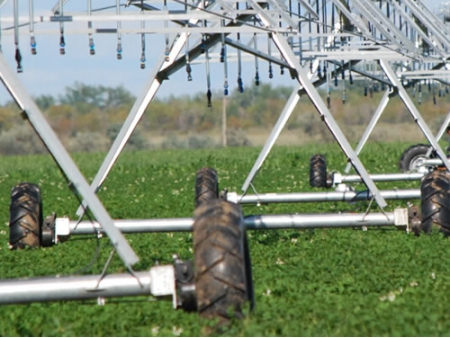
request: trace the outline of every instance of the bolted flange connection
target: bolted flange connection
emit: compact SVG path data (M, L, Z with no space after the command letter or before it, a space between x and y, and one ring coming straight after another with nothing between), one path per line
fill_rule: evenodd
M408 232L412 232L416 235L419 235L421 230L421 215L419 207L411 205L408 209L408 213L409 223Z
M43 222L41 230L41 246L45 247L49 247L54 245L55 243L55 232L56 216L57 218L56 213L52 213L52 215L46 217Z
M195 291L194 266L192 261L183 261L176 255L173 256L174 263L175 277L177 300L177 307L189 312L197 310L197 303Z

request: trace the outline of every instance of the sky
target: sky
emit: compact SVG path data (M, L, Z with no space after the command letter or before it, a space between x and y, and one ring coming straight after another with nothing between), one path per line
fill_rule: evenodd
M65 35L66 55L59 55L59 34L36 36L37 48L37 55L31 55L30 46L29 34L19 36L19 44L22 57L23 72L17 75L32 96L51 95L57 98L65 93L65 88L73 86L76 81L89 85L113 87L122 86L137 96L143 91L149 80L149 76L164 51L164 35L146 35L146 67L143 71L140 67L141 47L140 35L123 35L123 58L119 61L116 57L117 38L115 34L94 35L95 56L89 54L88 35ZM188 82L186 72L181 70L171 76L169 81L164 81L157 94L157 98L167 98L168 96L189 95L205 93L206 104L207 78L204 64L197 64L192 67L192 82ZM274 86L295 84L286 72L281 76L278 67L274 67L273 79L269 79L267 62L258 62L261 83L269 83ZM210 78L211 90L223 92L224 76L223 63L211 64L211 74ZM2 51L11 67L16 69L14 40L12 34L1 36ZM248 87L254 81L255 73L255 65L254 58L249 58L247 62L243 62L243 82ZM36 14L48 13L58 0L35 0L35 6L34 10ZM228 62L228 79L230 91L237 87L237 76L238 72L236 63ZM12 0L8 0L0 10L2 18L12 17ZM0 85L0 104L10 100L10 94ZM446 1L424 0L431 10L437 10L440 4ZM28 16L28 1L20 1L20 16ZM80 10L76 6L82 3L78 0L73 0L68 2L65 10ZM115 4L114 0L97 0L92 2L97 6L105 4ZM2 28L8 27L11 23L1 22ZM56 33L59 28L57 24L51 24ZM81 8L86 9L86 2L83 1ZM24 32L28 33L28 27Z

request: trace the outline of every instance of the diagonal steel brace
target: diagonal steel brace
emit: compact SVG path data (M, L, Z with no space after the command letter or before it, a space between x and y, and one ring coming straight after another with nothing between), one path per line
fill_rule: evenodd
M96 219L102 226L125 265L129 268L140 260L122 234L115 226L111 218L71 158L37 106L20 81L17 76L10 68L2 53L0 53L0 79L3 83L26 117L53 157L63 173L68 179L73 188L83 197Z

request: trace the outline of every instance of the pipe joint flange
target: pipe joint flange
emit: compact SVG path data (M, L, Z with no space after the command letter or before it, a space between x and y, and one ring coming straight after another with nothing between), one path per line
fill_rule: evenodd
M194 265L192 261L183 261L177 258L174 261L175 276L175 280L177 296L177 308L181 308L186 311L192 312L197 310L197 300L195 290Z
M54 229L55 229L54 243L56 244L59 242L63 242L67 240L70 236L70 219L66 217L62 217L64 218L56 218L55 221L55 225Z
M421 214L419 208L419 207L411 205L408 209L408 221L407 233L412 232L417 235L419 235L421 230Z
M343 177L341 173L337 172L333 172L331 175L332 186L335 186L340 184L344 181L342 181Z
M225 200L226 200L233 203L238 204L239 202L239 198L237 193L235 192L227 192L227 194Z
M41 246L45 247L49 247L54 245L55 243L56 245L55 227L56 221L56 213L52 213L52 215L46 217L43 222L41 232Z

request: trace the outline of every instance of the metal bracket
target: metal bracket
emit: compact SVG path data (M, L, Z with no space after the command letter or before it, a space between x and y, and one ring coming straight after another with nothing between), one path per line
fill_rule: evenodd
M162 266L155 266L150 269L150 276L151 280L150 289L152 295L156 297L166 296L171 295L173 299L173 306L175 310L177 307L177 302L175 280L175 271L173 265L166 265Z

